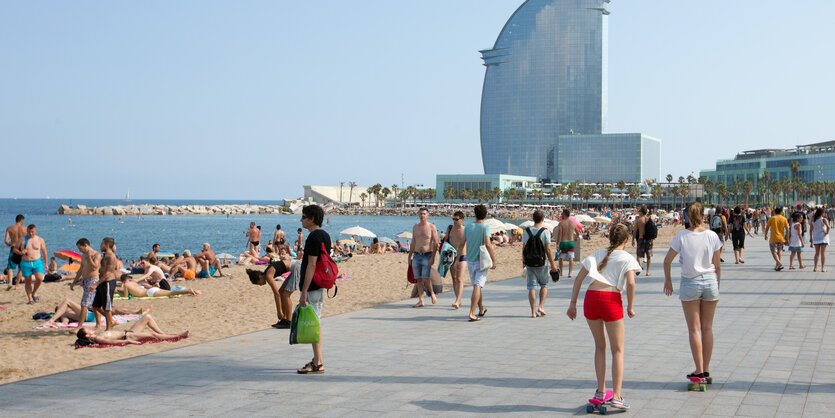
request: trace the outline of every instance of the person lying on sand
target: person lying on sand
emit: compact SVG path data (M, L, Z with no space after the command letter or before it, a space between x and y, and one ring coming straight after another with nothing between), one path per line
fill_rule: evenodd
M151 340L161 340L177 338L185 338L189 336L189 331L187 330L179 334L168 334L160 329L151 315L147 314L140 318L129 330L119 331L114 330L97 333L91 328L81 328L77 333L77 338L76 345L111 344L140 344L144 341ZM144 331L147 327L151 332Z
M53 325L57 322L65 324L72 322L78 322L81 312L81 305L69 299L65 299L62 304L56 307L54 316L42 325ZM152 310L153 305L137 309L121 307L113 307L112 312L113 315L133 315L144 314ZM88 311L84 322L91 322L95 321L92 311Z
M202 293L201 291L192 289L180 290L165 290L158 287L154 287L147 289L134 282L132 278L126 274L121 276L121 284L117 287L116 291L126 298L130 295L134 297L163 297L175 295L198 295Z

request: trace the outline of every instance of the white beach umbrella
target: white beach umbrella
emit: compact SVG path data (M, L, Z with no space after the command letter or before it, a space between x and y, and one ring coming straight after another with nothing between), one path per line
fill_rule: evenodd
M573 217L579 222L584 223L591 223L595 222L594 218L592 218L589 216L584 214L580 214Z
M611 223L611 219L607 217L603 216L599 216L594 218L595 221L607 224Z
M392 245L397 245L397 242L394 240L390 238L386 237L380 237L378 242L385 243Z
M505 223L503 229L506 230L514 230L520 227L516 225L511 223Z
M395 236L399 237L397 238L406 239L412 239L413 237L412 233L410 232L405 231Z
M504 223L501 221L495 218L489 218L484 221L484 223L492 228L499 228L503 227Z
M343 235L354 235L362 237L378 237L372 232L364 228L359 226L354 226L356 227L351 227L341 231L340 234Z
M532 220L528 220L519 225L519 227L524 228L530 227L534 225L534 223Z

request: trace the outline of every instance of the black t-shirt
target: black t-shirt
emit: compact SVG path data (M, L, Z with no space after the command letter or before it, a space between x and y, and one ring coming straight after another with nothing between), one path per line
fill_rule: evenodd
M744 232L745 219L743 215L732 214L730 220L731 218L731 228L732 232Z
M331 238L324 230L319 229L310 233L305 241L304 252L300 271L302 275L300 281L299 287L302 289L308 266L308 256L321 256L321 244L325 243L325 248L328 252L332 247ZM313 291L321 288L311 280L308 291Z

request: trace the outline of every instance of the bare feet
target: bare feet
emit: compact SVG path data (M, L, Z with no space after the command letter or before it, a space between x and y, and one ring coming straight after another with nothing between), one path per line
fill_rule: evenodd
M804 269L807 267L804 265L800 265L799 267L800 269Z
M179 337L183 338L187 338L190 334L190 332L191 331L187 330L180 334L179 333Z
M817 267L814 267L813 270L813 272L817 272Z
M543 310L545 309L539 308L537 311L539 315L544 316L546 316L546 312Z
M539 316L535 313L532 313L532 317L531 318L535 319Z
M416 308L424 307L425 306L423 302L419 302L411 307Z
M458 309L460 308L460 302L457 302L452 304L452 308L457 310Z
M822 266L821 271L822 272L826 272L826 271Z
M432 304L437 304L437 298L433 293L431 296Z
M648 277L652 276L651 275L651 274L648 270L646 273L647 278Z
M152 304L147 307L144 307L140 308L140 314L144 314L150 312L153 308L153 304Z
M191 294L194 295L198 295L202 294L202 291L197 290L193 289L191 289Z

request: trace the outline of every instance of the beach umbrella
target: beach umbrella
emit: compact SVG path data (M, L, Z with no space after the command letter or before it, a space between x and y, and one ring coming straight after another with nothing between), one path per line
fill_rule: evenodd
M158 259L161 258L173 258L175 254L171 253L157 253L156 256ZM146 256L150 255L149 254L149 252L147 252L143 254Z
M390 238L386 237L380 237L378 242L390 244L391 245L397 245L397 242L394 240Z
M339 245L343 245L347 244L348 246L355 247L359 244L354 241L355 240L346 239L344 240L338 240L337 243Z
M579 214L581 215L577 215L574 217L578 222L583 223L591 223L595 222L594 218L584 214Z
M510 223L504 223L504 225L503 229L506 230L512 230L520 228L518 227L520 226Z
M362 237L376 237L378 236L371 231L359 226L354 226L356 227L351 227L341 231L340 234L343 235L354 235Z
M397 235L395 236L402 239L412 239L413 237L411 232L407 232L405 231Z
M607 217L603 216L599 216L594 218L595 221L607 224L611 223L611 219Z
M501 221L495 218L489 218L491 219L486 219L483 223L489 226L490 226L491 229L495 228L502 229L504 225L505 224Z
M73 264L66 264L62 266L57 269L58 271L75 272L79 270L80 266L80 265L76 263L71 263Z
M231 254L225 253L219 253L221 254L216 254L216 258L223 260L224 263L227 259L232 259L237 258Z
M54 256L57 258L68 261L69 260L80 262L81 258L81 254L77 253L78 252L64 250L54 252Z

